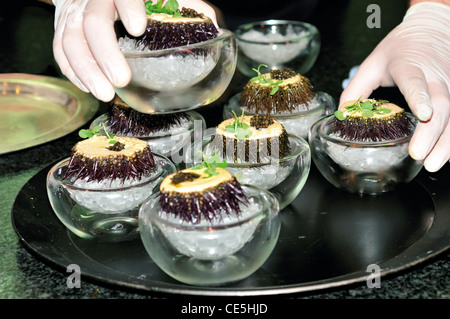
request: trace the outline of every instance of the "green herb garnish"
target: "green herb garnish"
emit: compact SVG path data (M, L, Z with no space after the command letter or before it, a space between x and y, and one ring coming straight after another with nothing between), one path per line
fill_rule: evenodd
M102 123L102 126L96 125L91 129L81 129L79 132L79 136L82 138L91 138L94 136L99 136L100 131L103 127L103 129L108 139L108 143L113 145L117 143L116 139L115 141L114 139L115 135L111 134L108 134L106 127L104 123Z
M212 176L218 175L220 173L217 173L216 168L226 168L228 163L224 160L214 151L212 155L208 158L203 152L202 154L203 158L203 162L199 164L192 167L192 169L196 170L204 168L206 168L204 172L208 175L207 176L203 178L208 178Z
M147 15L149 15L153 13L163 13L174 16L175 17L180 17L181 13L177 11L179 6L177 0L169 0L164 4L166 5L162 6L162 0L158 0L157 4L153 4L152 1L147 1L145 4L146 11Z
M283 83L283 81L279 80L275 82L270 78L264 76L260 71L261 66L267 67L267 65L263 64L258 65L258 69L252 68L258 75L257 76L250 79L250 81L258 82L260 84L267 84L271 86L272 88L270 95L274 95L279 89L279 85Z
M242 114L240 118L238 117L234 111L232 111L235 116L235 120L234 123L225 127L226 132L234 133L236 138L240 140L243 140L248 137L251 136L252 132L249 128L250 126L247 124L243 122L244 113L244 109L242 109Z
M362 117L370 118L377 114L381 115L382 114L386 114L391 112L391 110L387 108L381 108L380 105L384 104L389 102L385 100L381 100L377 101L372 99L361 102L361 96L355 103L349 106L345 107L346 110L352 114L359 112L361 112ZM334 114L338 120L342 121L346 119L346 116L342 110L338 110L334 112Z

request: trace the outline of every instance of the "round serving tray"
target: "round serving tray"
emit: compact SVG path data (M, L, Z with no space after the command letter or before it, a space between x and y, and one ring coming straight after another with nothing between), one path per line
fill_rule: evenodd
M95 114L99 106L99 102L89 94L80 90L69 81L53 77L19 73L0 74L0 154L2 154L24 149L57 139L76 130L89 121Z
M376 265L380 269L381 283L383 276L411 267L443 252L450 246L450 189L443 178L434 177L423 172L412 182L396 191L379 196L362 196L349 194L335 188L325 181L313 166L304 188L298 197L282 211L282 224L279 240L271 256L259 270L246 279L231 285L216 287L191 286L180 283L169 277L158 268L147 254L139 238L129 242L109 244L79 238L67 231L54 214L47 198L45 183L47 172L53 164L38 173L26 183L16 198L12 211L12 221L14 229L25 246L64 271L70 263L80 266L82 276L120 287L137 289L142 291L194 295L223 296L245 296L287 294L337 287L370 280L370 266ZM445 177L450 172L447 166Z

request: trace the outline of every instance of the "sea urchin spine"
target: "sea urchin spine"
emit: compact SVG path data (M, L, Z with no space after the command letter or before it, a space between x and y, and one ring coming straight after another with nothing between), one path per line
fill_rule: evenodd
M241 211L240 204L248 205L246 196L241 186L234 176L224 169L217 169L220 173L216 176L205 178L204 174L199 170L199 174L192 173L188 179L186 176L178 177L179 174L186 174L185 170L194 172L190 168L168 176L163 182L159 196L159 203L163 212L167 214L171 214L188 223L197 224L204 220L210 223L220 220L225 216L241 216ZM182 192L183 187L190 188L189 184L196 181L200 183L214 183L219 179L221 180L213 186L209 185L203 189L192 191ZM174 180L184 182L184 186L177 183L174 185ZM164 185L168 184L173 184L168 191ZM222 179L225 175L225 180Z
M172 17L166 14L152 14L148 16L148 20L146 32L142 36L137 39L137 44L150 50L159 50L183 46L205 41L218 37L218 31L211 19L190 9L183 8L180 12L182 17Z
M308 104L315 96L311 89L312 89L309 79L291 70L282 68L284 69L274 70L269 73L260 75L261 76L272 79L274 81L283 81L278 85L278 89L275 94L271 94L272 88L269 84L260 84L257 80L251 80L245 85L240 97L240 104L246 107L249 112L261 114L273 114L285 112L291 112L300 105L305 105L305 109L308 109Z
M156 165L156 161L147 143L143 141L144 145L134 151L131 155L127 154L121 153L123 149L118 151L103 145L103 151L104 155L98 156L97 155L91 156L89 153L80 151L79 147L81 143L87 144L93 141L95 148L98 139L102 139L102 143L109 145L103 141L106 137L101 136L97 136L77 143L72 149L71 157L66 171L62 179L68 179L72 182L79 179L84 179L88 182L93 181L111 180L116 179L123 181L130 179L139 180L144 176L155 170ZM122 137L116 137L118 142L127 146L131 140L140 143L141 141L137 139Z

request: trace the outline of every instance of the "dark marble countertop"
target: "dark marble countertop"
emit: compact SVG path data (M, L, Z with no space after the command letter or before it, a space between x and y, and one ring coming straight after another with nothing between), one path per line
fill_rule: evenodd
M133 291L91 280L83 280L81 288L72 290L66 286L67 275L32 253L21 243L11 224L11 211L16 197L25 183L39 171L62 156L69 153L70 149L79 138L75 132L48 143L12 153L0 155L0 299L57 299L74 298L78 299L101 298L135 299L158 298L165 298L170 296L139 291ZM311 16L303 20L315 24L321 32L322 44L320 55L313 69L307 73L316 90L328 92L338 101L341 90L341 83L351 67L360 63L383 37L400 21L406 8L404 1L352 1L323 1ZM60 76L52 57L51 45L53 28L53 18L51 9L34 1L16 1L12 8L0 10L0 37L2 44L0 51L0 73L27 73ZM305 293L283 296L288 298L317 299L334 298L353 299L357 298L370 299L374 298L391 299L450 299L449 253L446 251L433 258L381 279L381 288L370 288L364 283ZM198 110L206 119L209 127L216 124L224 101L238 88L242 85L244 79L237 74L231 86L221 99L212 105ZM367 8L368 3L379 3L382 11L381 29L366 28ZM397 89L378 89L374 94L395 101L404 102ZM450 169L448 164L438 173L440 178L450 179ZM98 114L103 112L106 106L102 102Z

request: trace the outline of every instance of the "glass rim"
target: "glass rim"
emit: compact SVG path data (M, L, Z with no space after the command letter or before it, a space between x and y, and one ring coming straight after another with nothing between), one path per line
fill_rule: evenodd
M165 135L154 136L136 135L124 135L128 137L132 137L145 140L146 141L152 141L157 140L162 138L175 137L181 137L186 136L193 133L195 129L194 125L195 121L202 121L202 127L207 126L204 117L200 113L190 110L185 112L191 116L192 120L190 125L187 129L176 134L172 134L168 129ZM107 120L107 113L103 113L93 120L93 124L99 121L103 122ZM166 113L169 114L171 113Z
M307 141L301 137L291 134L287 134L290 142L294 141L298 147L295 151L291 149L291 154L288 155L282 158L270 157L267 162L259 163L244 162L240 163L233 163L227 162L227 166L231 168L241 168L246 167L255 168L267 166L269 165L280 164L301 156L306 153L310 152L310 148ZM186 154L189 154L191 160L188 164L193 164L195 156L194 154L191 154L194 146L199 141L195 141L189 145L186 150ZM211 143L211 138L215 135L214 133L205 136L201 139L202 145L202 152L203 148Z
M176 52L185 52L190 50L199 48L206 47L211 44L221 41L227 38L233 38L234 34L230 30L222 28L217 29L219 32L218 37L204 41L182 46L158 50L147 51L143 52L142 51L130 52L125 53L121 50L122 53L126 59L142 58L147 57L158 57L162 55L169 55Z
M240 42L251 44L262 45L282 45L299 42L301 40L312 35L319 33L317 27L307 22L292 20L284 20L271 19L267 20L252 22L240 25L236 28L234 32L236 39ZM267 26L278 26L289 25L300 26L306 29L310 33L305 35L294 38L288 41L274 41L264 42L244 39L241 37L243 33L251 29L256 26Z
M167 227L171 227L182 230L193 231L214 231L232 228L249 222L259 217L263 218L266 211L269 212L268 217L275 216L279 214L279 205L278 200L275 195L268 191L253 185L245 184L240 184L244 191L249 188L258 192L255 194L261 198L270 198L271 201L267 200L264 202L272 204L267 205L255 212L243 218L237 217L237 220L228 222L228 223L220 225L206 224L201 225L187 222L181 222L170 221L160 215L161 210L158 203L157 203L160 192L155 193L149 196L142 204L139 210L139 220L146 219L144 215L154 221ZM155 201L158 209L149 210L147 207ZM244 208L245 204L243 204Z
M154 176L150 175L151 178L149 180L141 181L131 185L120 187L114 187L106 189L103 188L99 189L92 189L83 187L79 187L74 185L70 182L62 180L62 176L54 176L57 170L67 165L71 158L68 157L63 159L54 165L49 171L47 177L47 181L51 178L55 178L56 182L64 187L74 191L87 191L95 193L116 192L129 190L137 187L141 187L154 182L162 176L164 172L163 168ZM156 161L159 159L169 163L169 160L164 156L160 154L152 153Z
M332 114L331 115L325 116L317 120L311 127L310 131L316 130L319 136L333 143L343 145L350 147L362 148L365 147L382 147L393 146L404 143L410 141L413 135L415 129L407 136L392 140L382 141L349 141L339 137L333 137L323 132L322 128L323 124L327 126L331 124L326 122L332 119L336 115ZM409 112L405 112L408 117L414 124L414 129L417 124L417 118L413 114Z
M320 91L314 92L316 96L315 97L319 102L319 106L309 110L302 111L290 113L286 112L281 114L271 113L270 116L274 118L283 120L288 119L295 119L312 115L316 114L321 112L328 107L334 107L325 101L321 101L321 98L327 98L328 93ZM245 111L245 114L250 115L255 115L259 113L256 113ZM239 97L243 93L238 93L233 97ZM244 108L247 109L241 105L237 105L240 109ZM229 104L231 108L236 107L236 105L232 105Z

